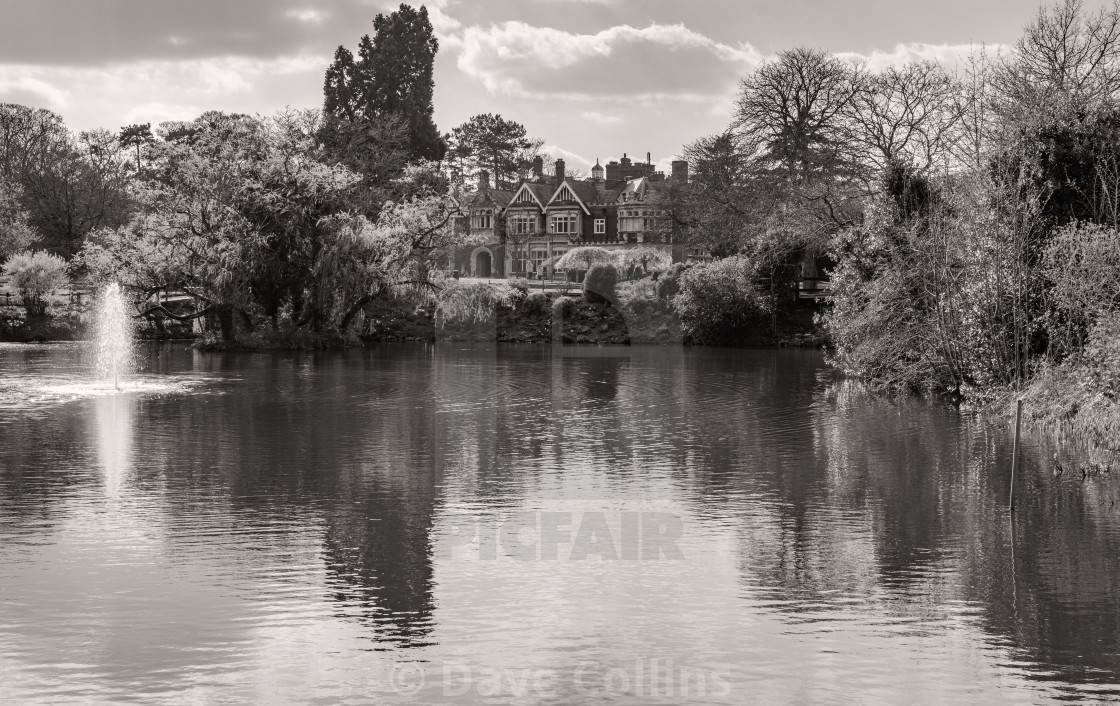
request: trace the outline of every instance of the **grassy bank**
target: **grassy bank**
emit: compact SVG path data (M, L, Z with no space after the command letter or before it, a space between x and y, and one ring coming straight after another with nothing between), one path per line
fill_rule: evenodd
M492 315L481 321L450 321L438 326L433 307L419 306L405 300L387 299L379 300L368 307L360 338L365 341L438 340L553 343L597 345L620 344L696 345L677 315L668 307L649 302L639 303L625 297L594 303L581 296L566 296L538 292L523 298L512 306L496 308ZM794 308L793 315L783 317L776 335L766 326L757 327L748 334L728 340L725 345L756 346L795 346L820 347L826 342L814 325L816 306L808 301Z

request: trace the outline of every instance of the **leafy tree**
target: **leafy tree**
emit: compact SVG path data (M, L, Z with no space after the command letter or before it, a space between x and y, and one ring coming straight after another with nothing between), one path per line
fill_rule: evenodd
M380 122L395 117L403 121L406 131L409 159L441 160L446 148L433 122L433 64L438 45L425 6L417 10L403 3L397 11L387 15L380 13L374 18L374 36L364 35L360 41L357 60L345 47L339 47L324 79L324 111L328 131L363 131Z
M152 143L155 139L151 129L150 123L128 125L120 130L118 139L122 147L135 149L136 161L136 172L139 173L141 169L141 148Z
M131 206L127 192L128 175L117 137L101 129L82 133L75 137L65 127L60 117L48 111L10 104L0 104L0 176L20 186L22 208L27 212L30 225L40 234L43 246L68 258L77 251L88 234L98 228L115 226L127 220Z
M531 168L533 158L537 156L543 141L528 138L526 128L521 124L496 114L480 114L472 117L461 125L453 129L449 141L451 154L459 173L465 177L468 172L486 169L494 179L493 184L498 188L508 188L515 185L519 177Z
M16 184L0 178L0 263L4 262L10 256L31 246L37 238L29 223L27 214L22 208L20 201L20 187Z
M456 208L439 189L444 185L431 167L413 166L404 171L397 189L410 197L383 205L376 223L352 212L352 196L361 178L341 165L325 164L315 138L318 126L314 114L291 111L266 120L212 112L188 123L166 123L159 128L164 139L152 146L149 170L153 178L137 189L141 210L125 227L100 231L83 253L82 260L96 279L116 278L131 291L145 313L158 313L180 319L213 318L223 342L237 344L243 331L251 335L309 335L315 340L330 340L344 334L370 300L400 286L432 290L438 278L434 265L453 243L451 224ZM175 311L145 302L160 293L187 293L195 303L194 311Z

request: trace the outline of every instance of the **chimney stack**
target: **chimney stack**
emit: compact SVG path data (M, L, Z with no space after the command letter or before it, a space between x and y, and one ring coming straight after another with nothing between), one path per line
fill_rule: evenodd
M542 157L538 155L533 160L532 170L535 179L539 181L544 179L543 166L544 162Z
M555 180L557 187L563 182L566 177L566 168L565 161L558 158L555 162Z
M479 193L483 193L488 192L490 187L489 174L488 170L480 170L478 177L478 189Z
M674 182L684 184L688 182L688 162L685 160L674 160L672 163L671 177Z

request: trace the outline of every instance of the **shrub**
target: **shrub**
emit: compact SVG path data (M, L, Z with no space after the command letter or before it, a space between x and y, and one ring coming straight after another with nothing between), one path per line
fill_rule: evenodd
M456 281L443 289L437 297L436 306L436 325L442 327L447 321L470 321L483 322L489 319L499 306L509 307L513 305L517 297L517 291L505 283L471 282Z
M679 280L682 273L686 271L688 266L678 263L667 270L656 280L657 284L657 296L662 300L670 300L680 291Z
M28 251L14 256L4 266L3 271L10 281L10 285L19 291L23 304L28 316L43 316L46 312L48 295L68 284L65 261L61 258L43 251L33 252Z
M590 303L600 303L604 301L612 301L616 299L616 287L618 280L618 271L612 264L596 264L589 269L583 283L583 296Z
M1076 351L1083 345L1092 325L1101 315L1120 308L1120 234L1116 230L1089 223L1075 223L1060 229L1044 251L1042 262L1043 272L1050 284L1049 299L1053 312L1046 322L1051 351L1057 357Z
M543 292L534 292L523 299L521 306L524 312L531 313L540 313L547 310L549 303L549 297Z
M657 294L657 283L649 279L639 279L622 283L617 288L617 296L622 309L630 315L640 316L657 310L661 306Z
M638 246L615 251L615 263L621 272L626 273L627 279L632 279L638 276L644 276L654 272L668 270L672 265L671 255L665 250L648 246Z
M511 278L506 281L508 285L519 293L519 299L523 299L529 295L530 287L529 281L525 278Z
M679 293L672 298L673 305L680 317L685 334L692 343L708 345L725 345L749 342L757 338L757 334L769 315L768 301L755 288L756 265L745 256L734 256L690 268L679 275Z
M554 319L559 319L570 314L575 310L576 302L574 298L566 296L561 296L554 301L552 305L552 315Z

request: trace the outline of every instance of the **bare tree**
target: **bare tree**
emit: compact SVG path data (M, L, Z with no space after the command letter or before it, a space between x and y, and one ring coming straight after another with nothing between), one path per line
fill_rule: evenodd
M961 119L962 107L956 99L957 95L952 79L939 65L931 62L912 62L899 67L892 66L880 73L869 76L867 80L868 90L857 92L853 102L855 127L853 138L868 165L879 172L894 163L909 165L924 171L936 165L946 166L955 137L954 130Z
M988 158L1001 130L997 112L997 92L995 80L995 61L999 58L990 56L985 46L971 51L952 79L955 92L953 109L959 118L955 126L956 133L952 142L955 164L966 169L981 168Z
M850 116L857 98L866 88L866 73L862 65L850 63L817 49L798 48L779 53L776 60L763 63L741 82L734 123L736 129L756 143L760 158L783 170L792 184L809 183L834 175L850 166Z
M1084 11L1082 0L1064 0L1052 6L1040 8L1036 16L1026 27L1013 52L1000 68L999 80L1004 98L1003 105L1005 112L1013 115L1023 111L1045 111L1071 100L1076 103L1093 102L1117 97L1120 92L1120 0L1091 13Z
M777 59L764 63L742 81L733 127L745 149L753 155L751 169L775 189L776 205L766 231L780 239L791 235L821 243L837 229L854 224L859 218L859 198L868 192L872 180L854 151L852 115L858 98L867 88L867 72L862 64L845 61L818 49L799 48L778 53Z

